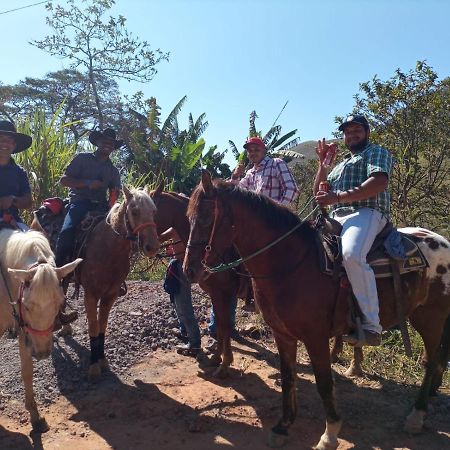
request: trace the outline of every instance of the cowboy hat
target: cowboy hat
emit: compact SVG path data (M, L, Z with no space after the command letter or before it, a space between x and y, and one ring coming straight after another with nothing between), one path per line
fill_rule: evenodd
M0 134L8 135L14 138L16 144L16 148L11 153L18 153L25 150L31 146L32 140L31 136L24 134L16 132L16 128L12 122L4 120L0 120Z
M112 128L108 128L103 131L95 130L91 132L89 136L89 140L94 146L98 146L99 144L99 140L101 139L105 139L114 141L114 145L116 149L121 147L124 143L124 141L122 140L117 140L116 137L116 132Z

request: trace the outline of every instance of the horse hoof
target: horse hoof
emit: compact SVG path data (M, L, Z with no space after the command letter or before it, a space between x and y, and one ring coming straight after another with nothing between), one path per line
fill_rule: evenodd
M404 426L404 431L410 434L420 434L423 430L423 425L424 421L425 413L424 411L420 411L414 408L412 412L407 416Z
M97 379L99 379L101 375L101 371L100 364L98 363L94 363L89 366L88 372L88 376L89 380L94 382L99 380Z
M44 433L48 431L49 431L49 426L47 423L45 418L41 417L36 421L32 423L32 427L34 432L39 433Z
M66 324L68 325L63 325L59 332L58 331L58 336L62 337L71 336L73 335L73 330L71 326L71 325Z
M271 448L279 448L283 447L286 443L288 439L287 435L282 435L275 433L271 431L268 437L267 445Z
M312 448L315 450L335 450L337 449L339 444L338 443L336 444L329 442L325 439L322 436L321 439L318 444L314 447Z
M110 369L110 367L107 359L105 358L103 358L99 360L98 363L100 367L101 371L109 371Z
M348 377L361 377L364 375L362 369L352 364L351 364L349 368L345 371L345 375Z
M216 367L221 365L222 361L221 357L216 355L213 355L209 360L208 365L211 367Z
M221 365L214 371L213 376L214 377L220 379L225 379L229 377L229 374L228 367L223 365Z

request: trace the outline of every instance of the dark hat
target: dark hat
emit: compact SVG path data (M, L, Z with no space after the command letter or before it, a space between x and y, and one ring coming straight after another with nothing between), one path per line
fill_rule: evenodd
M258 137L254 136L256 137L249 137L243 147L246 149L247 149L249 145L253 144L263 148L266 149L266 147L262 139Z
M355 115L351 115L347 117L344 121L339 127L339 131L344 131L345 128L348 124L353 123L359 124L363 126L366 130L369 130L369 124L366 118L362 115L357 114Z
M11 121L2 120L0 123L0 134L3 134L11 136L15 139L16 145L16 149L11 153L18 153L25 150L31 146L32 140L31 136L25 135L27 134L17 133L14 125Z
M95 130L91 132L89 136L89 140L93 145L97 146L99 145L98 143L100 139L105 139L114 141L115 149L119 148L124 144L124 140L117 140L116 137L116 132L112 128L108 128L103 131Z

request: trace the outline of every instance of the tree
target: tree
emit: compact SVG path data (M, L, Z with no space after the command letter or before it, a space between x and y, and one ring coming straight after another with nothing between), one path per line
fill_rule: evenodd
M157 72L156 65L163 60L168 60L168 53L163 53L160 49L152 50L150 44L146 41L141 41L128 32L125 26L126 18L120 14L118 18L110 17L106 19L105 14L115 4L115 0L81 0L86 5L83 10L76 4L75 0L67 0L67 7L47 2L46 7L50 14L47 18L47 24L54 30L54 34L31 43L37 47L55 56L72 61L70 68L77 69L83 68L87 73L97 109L99 126L103 129L105 123L101 96L99 90L100 78L123 79L130 81L146 82L151 80Z
M281 125L275 125L281 113L278 116L274 123L265 134L256 130L256 120L258 116L255 110L250 113L249 124L249 133L248 137L252 137L256 136L261 137L266 146L269 155L282 157L284 159L288 162L295 158L302 157L297 153L288 150L297 145L300 139L299 137L294 137L297 132L297 128L281 136ZM244 152L240 151L233 141L229 139L229 144L232 152L236 158L236 160L244 160L246 164L249 163Z
M137 172L141 174L153 173L154 177L167 179L171 184L173 189L189 194L196 185L200 177L200 159L214 173L229 176L229 167L222 162L224 155L216 152L216 147L210 147L206 154L202 156L205 146L205 142L201 137L208 125L203 113L196 120L190 113L188 117L188 129L179 129L178 117L187 99L186 95L177 103L164 121L162 121L160 109L155 98L144 99L142 93L136 93L130 101L129 115L126 128L122 134L126 141L129 154L126 165L135 164L138 168Z
M49 121L58 110L58 119L65 123L71 123L70 128L76 141L87 130L93 128L98 121L97 109L90 85L89 77L85 74L72 69L66 69L60 71L47 73L44 78L33 78L27 77L15 85L0 86L0 113L10 120L14 120L19 117L31 116L36 109L41 109ZM98 94L102 103L107 125L116 127L123 108L117 83L113 80L100 74L97 81Z
M393 220L398 226L410 225L425 226L444 234L449 231L448 214L450 207L450 79L439 80L434 70L423 61L419 61L414 69L406 73L398 69L393 77L386 81L382 81L376 76L369 82L361 83L360 88L362 95L356 94L354 111L366 114L371 124L373 141L392 151L395 157L395 163L390 183L392 195L392 212Z

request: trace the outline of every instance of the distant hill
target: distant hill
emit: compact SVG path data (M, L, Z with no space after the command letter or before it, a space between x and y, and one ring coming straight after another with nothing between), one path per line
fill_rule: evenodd
M317 141L309 141L301 142L301 143L289 149L289 151L297 152L304 156L304 158L293 159L288 165L293 166L297 164L303 164L307 161L311 159L317 159L317 156L315 152L315 148L317 145Z
M310 141L301 142L300 144L289 149L289 151L296 152L302 154L304 158L293 159L288 165L292 167L297 164L303 164L312 159L317 161L317 156L315 150L316 145L317 147L317 141L310 140ZM335 142L337 143L342 141L335 139L333 139L326 142Z

